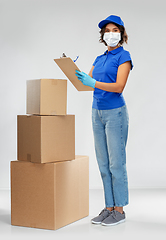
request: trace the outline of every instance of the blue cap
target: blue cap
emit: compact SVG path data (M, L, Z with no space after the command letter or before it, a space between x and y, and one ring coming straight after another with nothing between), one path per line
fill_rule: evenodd
M103 20L98 24L99 28L103 28L106 24L111 23L115 23L119 25L124 27L124 23L119 16L113 15L111 15L108 17L104 20Z

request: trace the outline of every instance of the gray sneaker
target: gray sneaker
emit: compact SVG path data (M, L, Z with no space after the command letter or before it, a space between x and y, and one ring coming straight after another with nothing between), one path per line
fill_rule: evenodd
M115 210L113 210L108 217L103 220L101 224L104 226L110 226L115 225L121 223L125 221L125 212L122 213L122 214L119 212Z
M96 217L92 219L91 220L92 223L97 224L101 224L104 219L108 217L111 213L111 211L107 210L109 209L104 208L97 217Z

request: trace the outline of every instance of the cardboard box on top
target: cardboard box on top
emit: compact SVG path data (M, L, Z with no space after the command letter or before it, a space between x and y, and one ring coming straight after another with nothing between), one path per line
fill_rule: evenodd
M48 229L55 230L89 215L89 160L88 156L76 156L75 160L69 161L43 164L18 161L12 161L11 165L11 225Z
M17 154L18 160L35 162L42 163L71 160L75 158L75 116L73 115L48 116L25 115L17 115Z
M35 80L27 80L27 99L26 112L27 114L48 115L66 115L67 101L67 80L49 79L39 79Z
M71 58L67 57L61 57L63 58L54 59L54 60L63 72L75 87L78 91L94 91L94 88L87 86L83 85L83 83L79 80L78 79L76 75L74 74L76 73L75 70L79 70L80 71L78 67L76 65Z

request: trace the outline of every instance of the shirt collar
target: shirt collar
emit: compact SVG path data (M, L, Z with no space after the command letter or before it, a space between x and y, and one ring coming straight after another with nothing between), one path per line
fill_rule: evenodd
M123 50L123 49L122 45L121 47L119 47L111 51L106 50L104 53L105 54L110 54L110 53L114 55L118 53Z

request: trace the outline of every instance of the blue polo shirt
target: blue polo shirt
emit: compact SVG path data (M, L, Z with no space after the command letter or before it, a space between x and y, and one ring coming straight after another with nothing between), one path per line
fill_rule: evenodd
M92 74L93 78L98 81L103 82L110 83L114 83L116 82L118 67L122 64L127 61L131 61L131 70L133 67L131 57L129 52L123 49L123 47L120 47L110 51L107 50L103 55L98 56L95 60L93 64L94 68ZM103 110L111 109L120 107L126 104L122 93L110 92L95 88L93 95L93 102L92 107L96 109Z

